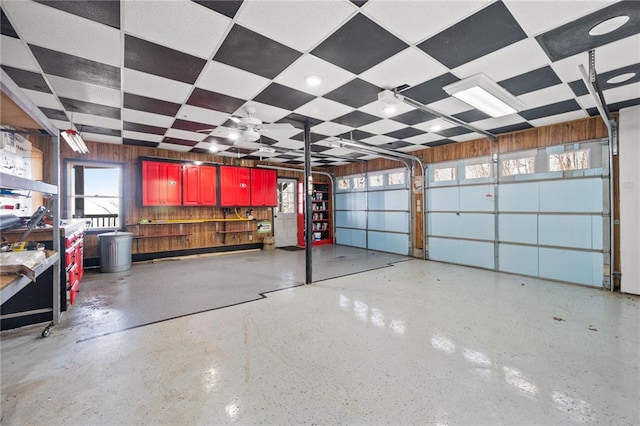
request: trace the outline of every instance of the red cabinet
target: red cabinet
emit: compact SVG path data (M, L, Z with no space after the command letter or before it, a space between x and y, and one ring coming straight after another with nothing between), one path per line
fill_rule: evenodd
M251 187L250 172L251 169L243 167L227 166L220 166L220 207L247 206L251 206L251 194L250 185Z
M178 163L142 160L142 206L180 206L182 203L182 165Z
M254 168L251 171L251 206L259 207L264 206L273 207L277 206L277 172L273 170Z
M193 165L185 165L183 171L183 200L182 204L185 206L215 206L217 203L217 193L216 189L217 185L217 169L215 166Z
M83 263L83 258L84 236L82 231L78 231L62 238L63 245L65 249L64 266L61 270L63 281L66 282L66 287L69 292L68 300L70 304L74 304L84 272Z

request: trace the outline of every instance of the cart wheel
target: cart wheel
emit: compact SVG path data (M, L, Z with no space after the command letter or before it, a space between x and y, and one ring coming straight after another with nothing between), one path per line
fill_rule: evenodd
M42 337L45 338L49 336L51 332L51 325L48 325L42 332Z

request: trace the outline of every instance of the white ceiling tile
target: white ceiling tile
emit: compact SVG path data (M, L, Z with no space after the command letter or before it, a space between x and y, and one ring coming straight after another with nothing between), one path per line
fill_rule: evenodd
M599 47L595 49L595 68L597 73L601 73L619 68L640 62L640 34L639 34ZM589 66L588 51L580 54L569 57L553 63L552 67L561 80L565 82L570 82L578 80L582 78L578 68L579 64L583 65L587 73L589 72Z
M518 22L529 36L535 36L576 19L608 5L611 1L595 0L597 1L557 1L552 3L538 0L504 0L505 4Z
M94 142L114 144L118 145L122 144L122 138L115 136L98 134L90 133L82 133L82 137L85 141L90 142Z
M81 125L85 125L108 128L109 129L121 129L122 125L120 120L111 118L93 115L78 113L74 113L71 117L76 128L81 131Z
M70 127L70 122L66 121L55 120L51 119L51 123L57 128L62 130L71 128Z
M443 119L439 118L420 123L413 125L412 127L428 132L443 130L457 126ZM437 130L433 129L436 126L440 127Z
M467 111L469 111L473 107L454 97L449 97L433 103L429 104L429 107L434 109L434 110L447 115L452 115Z
M474 132L461 135L460 135L447 138L457 142L473 140L487 138L484 135Z
M53 94L25 89L22 89L23 91L37 106L41 107L50 108L58 110L64 110L57 97Z
M633 99L640 98L640 83L635 83L633 84L625 85L602 91L605 100L607 104L610 104L623 101L629 99Z
M122 137L125 138L144 141L153 142L160 142L164 139L164 135L160 135L150 134L138 132L124 130L122 133Z
M370 0L363 6L363 13L410 43L415 44L438 33L444 29L483 8L490 0L455 1L455 3L448 1L403 1L400 8L397 1L381 0Z
M95 85L51 75L47 75L48 80L59 97L83 101L91 103L119 108L121 105L121 94L120 90Z
M414 152L430 148L426 146L416 145L411 145L409 146L403 147L398 149L399 151L406 152Z
M122 109L122 120L129 122L167 128L171 126L174 121L174 117L165 116L136 110L126 109Z
M347 20L357 10L351 3L343 1L246 1L237 15L236 19L238 23L261 34L304 53L318 44Z
M594 108L597 106L596 105L591 95L589 94L579 97L576 98L576 99L579 105L584 109Z
M441 140L443 137L440 135L433 133L426 133L414 136L409 138L403 139L405 142L417 145L420 145L425 143L432 142L437 140Z
M518 114L513 114L498 118L490 118L483 120L477 121L473 123L474 127L484 130L489 129L503 127L525 122L526 120Z
M215 125L220 125L227 121L232 116L229 114L189 105L183 105L176 116L178 118L190 121Z
M339 157L341 157L349 154L355 152L347 147L341 148L343 147L336 147L325 151L324 150L322 154L330 156Z
M383 134L397 130L408 126L403 124L393 121L389 119L383 119L378 121L359 127L359 131L360 130L375 134Z
M527 72L541 68L551 62L535 39L531 38L527 38L486 55L453 69L453 73L461 79L482 72L497 82L505 79L523 74Z
M392 142L396 141L396 139L383 135L377 135L364 139L361 141L372 145L381 145Z
M289 159L279 158L269 158L269 160L268 161L272 163L283 163L287 161L289 161Z
M218 144L215 142L209 142L199 141L193 148L205 149L209 151L212 146L217 148L218 151L221 151L223 147L227 149L227 146ZM215 152L211 151L212 154L215 154Z
M277 147L289 149L304 149L304 144L303 142L289 139L285 140L279 141L275 144L272 146Z
M231 22L229 18L202 7L193 2L184 0L174 0L172 1L125 1L120 3L124 10L124 28L126 32L155 43L202 58L210 58L226 34Z
M529 121L529 123L535 127L539 127L559 123L563 123L569 121L577 120L588 117L588 114L582 110L577 111L573 111L553 116L538 119Z
M249 106L255 107L256 111L254 115L265 123L272 123L277 121L285 117L290 114L290 111L277 107L253 101L250 101L238 109L233 115L242 117L247 115L245 109L248 105Z
M40 69L30 50L26 46L22 40L2 35L0 38L0 59L2 64L16 68L32 71L40 72Z
M191 85L181 82L125 68L123 70L123 88L124 92L138 95L177 103L181 103L185 102L192 89Z
M328 121L348 113L354 111L354 108L348 106L328 99L319 97L305 104L294 111L296 113L326 121Z
M114 66L121 66L121 35L118 29L53 8L36 2L16 1L3 2L3 7L14 27L20 28L20 36L28 43Z
M348 132L354 128L337 123L329 122L324 122L311 128L311 132L315 133L330 136L334 136Z
M189 146L187 146L168 143L160 143L157 148L159 149L163 149L171 151L183 152L187 152L191 150L193 148Z
M527 93L519 96L518 99L525 104L524 110L526 110L574 98L575 96L574 92L565 84L558 84L558 85Z
M213 61L209 61L205 67L198 80L196 86L213 92L220 93L242 99L251 99L269 85L270 81L268 79L228 65Z
M193 141L201 141L207 137L209 133L204 133L194 132L177 129L169 128L166 133L165 136L173 138L186 140Z
M276 77L274 81L280 84L317 96L321 96L343 85L357 77L352 73L347 71L328 62L306 53ZM315 87L308 86L305 80L310 75L319 76L322 80L321 84Z
M448 69L418 48L414 47L409 47L359 75L360 78L384 89L392 89L401 85L406 84L414 86L441 75L448 71Z
M391 118L400 114L413 110L414 108L404 103L394 105L395 111L389 114L384 111L386 105L380 101L376 100L376 101L370 103L359 108L357 110L382 118Z

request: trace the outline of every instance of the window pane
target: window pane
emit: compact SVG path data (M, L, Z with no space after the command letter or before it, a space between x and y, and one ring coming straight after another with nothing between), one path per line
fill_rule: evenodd
M506 176L522 174L530 174L535 172L534 167L534 157L529 157L525 158L513 159L502 160L502 174Z
M439 168L434 170L434 181L438 182L447 181L451 181L456 179L456 167L446 167L444 168Z
M369 187L378 187L383 185L383 175L374 175L369 177Z
M353 179L353 188L364 188L365 186L365 178L363 177L356 177L354 178Z
M68 170L69 176L67 215L76 218L85 218L90 220L89 228L97 228L116 229L122 227L121 214L122 197L121 190L121 166L115 165L103 165L92 163L75 162Z
M388 176L388 185L401 185L405 183L405 176L403 172L400 172L396 173L390 173Z
M349 189L350 187L350 180L348 179L339 179L338 182L338 188L341 189Z
M119 192L118 188L120 179L119 174L119 169L115 168L102 168L84 167L84 194L87 195L112 196L117 196Z
M483 164L465 165L465 179L469 179L486 178L490 177L490 169L491 163L481 163Z
M590 151L586 148L585 150L573 151L549 155L549 171L562 171L586 169L590 167L589 155Z
M84 213L78 217L90 218L92 223L90 227L97 228L104 228L119 227L120 225L119 221L120 199L116 197L84 197ZM76 198L76 202L80 199Z

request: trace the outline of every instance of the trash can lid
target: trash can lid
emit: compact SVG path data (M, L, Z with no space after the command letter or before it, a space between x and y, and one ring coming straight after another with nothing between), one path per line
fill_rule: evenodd
M115 237L120 236L124 237L129 236L133 236L133 233L129 232L125 232L115 231L114 232L110 232L106 233L98 234L98 237Z

